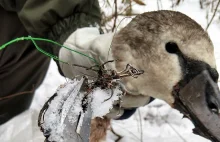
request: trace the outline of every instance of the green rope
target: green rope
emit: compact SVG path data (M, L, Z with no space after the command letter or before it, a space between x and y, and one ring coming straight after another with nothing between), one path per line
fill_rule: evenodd
M1 46L0 45L0 50L4 49L5 48L9 45L19 41L26 40L31 40L35 46L37 50L46 55L47 56L48 56L63 63L69 64L66 62L61 60L60 61L58 57L45 51L38 46L35 41L43 41L51 43L67 49L68 50L69 50L76 53L86 57L93 61L94 62L99 65L99 62L97 61L93 58L87 55L80 52L67 47L63 45L52 40L41 38L36 38L29 36L27 37L20 37L12 40L6 43Z
M31 39L31 40L37 49L37 50L50 57L63 63L68 64L67 62L61 60L56 56L47 52L46 52L39 47L33 39Z

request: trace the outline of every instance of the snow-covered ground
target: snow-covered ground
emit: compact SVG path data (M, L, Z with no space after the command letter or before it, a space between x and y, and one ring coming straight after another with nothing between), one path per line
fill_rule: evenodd
M171 108L164 101L157 100L147 106L142 107L130 118L128 120L120 121L112 121L111 123L113 128L117 134L122 136L124 138L119 142L142 142L140 141L149 142L209 142L209 141L199 136L193 134L192 131L193 125L188 119L184 118L182 120L182 115L178 111ZM59 85L65 83L66 79L60 76L57 70L56 64L52 61L46 77L43 83L36 92L34 100L31 107L32 108L39 110L44 103L56 90ZM205 28L207 24L206 17L206 10L201 10L199 5L198 0L185 0L178 6L173 9L171 6L171 0L162 0L163 8L164 9L176 10L186 14L195 20ZM213 42L215 49L215 55L218 68L220 72L220 39L219 41L220 33L220 26L214 21L210 27L208 31L211 38ZM138 6L133 8L138 12L144 12L148 11L157 10L157 0L146 0L146 6L142 7ZM108 137L108 142L113 142L115 137L112 133L109 132Z

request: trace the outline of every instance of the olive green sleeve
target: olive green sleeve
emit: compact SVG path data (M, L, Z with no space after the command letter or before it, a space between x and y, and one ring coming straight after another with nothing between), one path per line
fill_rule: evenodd
M97 0L27 0L20 11L18 12L18 16L28 32L33 36L48 38L56 41L62 43L66 40L68 36L72 33L78 28L93 26L99 26L101 18L100 9L99 5ZM53 54L58 55L59 50L56 48L51 48Z
M99 23L100 19L100 13L99 6L97 0L27 0L23 7L18 13L20 19L28 31L32 34L41 35L39 36L44 36L49 32L50 32L52 27L56 25L57 23L72 17L77 17L75 21L73 21L72 25L82 22L94 23L95 22ZM93 21L88 21L87 22L88 18Z

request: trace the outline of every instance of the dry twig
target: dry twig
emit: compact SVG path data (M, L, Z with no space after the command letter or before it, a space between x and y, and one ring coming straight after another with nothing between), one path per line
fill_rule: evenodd
M143 127L142 120L140 109L138 109L138 113L140 121L139 120L140 124L140 132L141 130L140 136L141 142L143 142L143 129L142 125Z
M19 96L28 94L32 94L34 91L34 85L33 88L31 91L25 91L17 93L3 97L0 97L0 101L8 99Z
M115 30L117 18L118 14L117 13L117 0L114 0L115 10L114 17L115 17L113 26L112 31L113 32Z
M206 28L206 32L207 31L213 20L215 16L220 3L220 0L218 0L218 3L217 4L214 12L213 15Z
M158 111L158 114L164 122L168 124L173 131L181 138L183 142L187 142L184 137L182 137L180 133L170 124L167 120L162 117L158 109L157 113Z
M110 124L110 129L113 134L118 137L115 141L116 142L118 142L124 137L115 132L112 126Z
M113 124L118 126L119 127L123 129L127 132L133 136L132 138L131 136L132 139L140 141L140 138L134 134L134 133L127 129L123 127L119 124L114 122L112 122Z

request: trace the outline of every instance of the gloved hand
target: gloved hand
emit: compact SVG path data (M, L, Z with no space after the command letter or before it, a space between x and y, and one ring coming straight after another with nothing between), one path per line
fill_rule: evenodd
M83 29L79 29L69 36L69 38L64 42L64 46L66 46L74 50L76 50L85 54L88 55L96 60L101 64L105 63L107 61L115 59L112 55L111 50L110 48L113 37L113 33L104 34L100 35L99 30L96 28L81 28ZM114 106L110 112L110 113L106 115L110 118L117 118L121 116L124 112L123 108L124 109L134 108L146 105L149 101L151 97L139 95L131 95L125 94L122 98L120 102L115 102ZM96 63L92 60L86 57L76 53L65 49L66 48L61 48L60 52L59 53L59 58L64 61L68 62L70 64L75 64L83 66L88 67L88 68L96 65ZM60 62L60 65L61 69L66 77L70 78L74 78L78 76L87 75L89 79L90 78L96 77L97 75L94 71L90 70L87 70L84 68L76 66L71 66ZM105 67L108 69L111 69L116 70L114 62L110 63L107 63Z
M112 33L100 35L99 30L96 28L83 28L77 30L72 34L68 37L68 39L64 42L64 46L66 46L74 50L78 51L87 55L93 58L101 64L107 61L108 60L113 60L112 56L110 53L108 59L107 58L109 49L112 39L113 35ZM62 47L59 53L59 59L69 63L70 64L74 64L83 66L88 68L96 65L97 63L94 62L94 61L87 57L77 53L73 52L70 51ZM60 62L60 66L62 71L66 77L70 78L74 78L80 75L80 76L84 75L88 75L89 79L91 77L96 77L97 75L94 71L90 70L87 70L84 68L76 66L70 66L66 64L64 64ZM108 68L116 69L114 68L116 67L112 66ZM106 65L115 65L111 63L110 63Z

